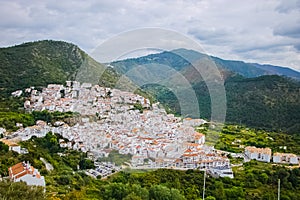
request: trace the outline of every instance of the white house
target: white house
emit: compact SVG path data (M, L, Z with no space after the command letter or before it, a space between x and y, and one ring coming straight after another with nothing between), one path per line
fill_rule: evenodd
M299 164L299 161L297 155L289 153L274 153L273 156L273 162L276 163L284 163L295 164Z
M205 135L201 133L196 132L194 135L195 143L200 144L204 144L205 142Z
M245 154L249 159L253 159L264 162L270 162L272 153L271 154L271 149L269 148L258 148L251 146L247 146L245 149Z
M18 182L23 181L27 183L27 185L30 185L41 186L45 187L45 181L44 177L40 175L39 171L32 166L27 162L28 163L23 162L21 162L9 168L9 175L10 179L14 182Z
M6 131L6 129L0 127L0 134L4 134Z
M20 97L22 95L23 91L22 90L18 90L16 91L11 93L12 96L15 97Z

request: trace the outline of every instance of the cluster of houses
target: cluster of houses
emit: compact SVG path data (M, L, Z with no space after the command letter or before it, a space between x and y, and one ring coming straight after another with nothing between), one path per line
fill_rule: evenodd
M272 156L272 152L270 148L258 148L251 146L249 146L245 148L245 160L250 159L250 160L254 159L258 161L267 162L271 162L271 158L273 162L273 163L288 164L298 165L300 160L300 156L290 153L279 153L277 152L273 154L273 158Z
M102 118L107 117L110 113L115 112L123 112L134 107L134 103L139 103L145 108L150 108L150 101L142 96L121 90L102 87L98 85L93 85L89 83L85 83L81 84L76 81L67 81L66 86L57 84L50 84L40 92L33 88L29 88L25 90L30 93L30 99L24 102L24 107L29 110L36 110L40 111L44 110L66 112L70 111L73 112L77 112L83 115L93 115L97 114L97 117Z
M167 114L165 110L160 107L159 103L151 105L149 100L141 96L132 93L85 83L81 84L75 81L67 81L66 86L55 84L51 84L40 92L33 87L26 89L25 93L30 93L30 98L24 103L24 107L30 111L37 110L41 111L44 110L65 112L67 111L78 112L83 116L80 122L73 126L68 125L63 122L56 122L54 126L39 120L36 125L31 127L21 128L11 135L13 138L22 141L30 139L32 136L43 137L49 132L60 134L68 140L59 140L61 147L70 148L87 152L95 159L107 156L112 149L116 150L121 154L132 154L131 167L147 166L152 168L171 167L182 168L187 169L230 168L229 159L211 147L205 146L205 135L200 133L196 132L194 127L206 123L204 120L187 118L182 119L171 114ZM145 109L143 113L133 108L137 102Z

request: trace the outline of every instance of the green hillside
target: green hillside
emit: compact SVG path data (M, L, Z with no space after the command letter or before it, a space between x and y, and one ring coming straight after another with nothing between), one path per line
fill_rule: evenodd
M7 48L0 48L0 89L2 95L6 94L6 95L15 90L25 88L31 86L45 86L50 83L63 83L67 80L77 80L83 82L88 82L99 83L105 86L113 86L120 76L120 75L111 68L107 68L103 65L97 62L90 57L77 46L66 42L59 41L43 40L45 41L31 42ZM127 82L125 80L125 85L130 85L128 79Z
M228 104L227 121L244 124L257 128L264 128L268 130L281 131L292 133L300 133L300 82L295 81L279 76L261 76L263 77L245 79L241 77L239 80L234 78L227 80L225 84Z

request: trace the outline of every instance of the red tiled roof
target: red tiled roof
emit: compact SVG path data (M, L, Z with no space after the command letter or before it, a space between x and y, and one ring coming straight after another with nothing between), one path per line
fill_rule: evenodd
M32 166L31 165L29 170L26 166L28 166L23 162L23 163L21 162L9 168L9 175L11 179L16 179L20 178L25 175L28 174L34 175L32 174L35 172L35 168ZM38 173L35 174L37 178L41 178L40 174Z

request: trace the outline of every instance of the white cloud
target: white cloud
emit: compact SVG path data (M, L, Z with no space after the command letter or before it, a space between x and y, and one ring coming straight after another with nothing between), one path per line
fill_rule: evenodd
M227 59L236 59L266 63L277 65L289 66L300 71L299 46L299 21L300 17L299 0L284 1L279 0L255 1L247 0L243 1L235 0L224 1L220 0L184 1L136 0L127 0L121 1L103 0L75 1L67 0L61 1L14 0L10 1L0 1L0 46L7 46L33 40L50 39L64 40L75 43L89 53L103 41L122 32L138 28L149 27L159 27L174 30L196 39L204 48L207 53Z

